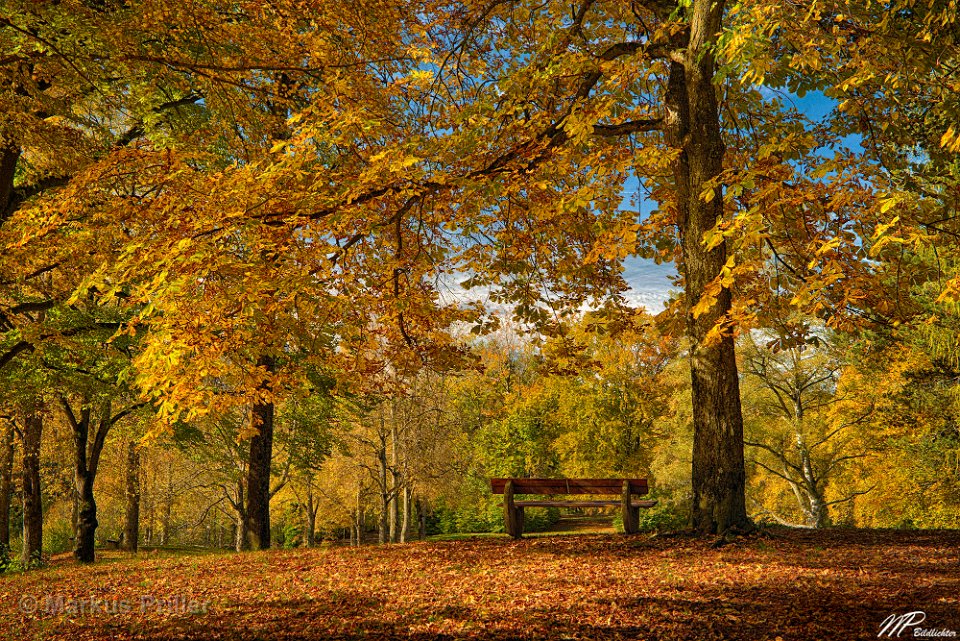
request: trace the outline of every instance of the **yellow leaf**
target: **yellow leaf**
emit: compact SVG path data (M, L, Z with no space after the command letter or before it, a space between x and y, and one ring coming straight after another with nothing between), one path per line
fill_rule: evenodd
M391 170L401 170L411 166L421 161L419 157L411 155L394 161L391 165Z
M411 82L425 84L430 83L434 77L434 71L417 69L412 71L407 75Z
M695 319L697 318L710 310L717 301L717 297L709 292L704 292L700 299L691 309L691 313Z
M881 201L880 213L886 213L891 209L898 204L898 200L896 197L892 197Z
M899 222L899 216L895 216L889 223L885 223L878 225L875 232L873 236L874 238L878 238L888 231L888 230Z
M946 147L950 143L954 136L954 129L951 125L943 135L940 141L940 147Z

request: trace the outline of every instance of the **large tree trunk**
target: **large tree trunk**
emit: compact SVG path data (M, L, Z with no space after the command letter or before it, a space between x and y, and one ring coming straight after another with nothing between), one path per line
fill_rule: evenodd
M95 537L98 526L97 508L94 495L94 486L100 458L107 434L113 422L111 418L112 404L108 401L103 404L100 417L92 439L90 441L91 409L88 405L82 408L79 417L74 413L66 398L61 398L61 403L74 433L75 489L78 504L76 516L76 526L74 556L80 563L89 563L95 561Z
M84 563L94 562L95 535L98 524L96 516L96 505L93 493L93 479L88 467L87 454L90 419L90 406L83 407L79 419L74 414L65 400L61 400L73 429L74 439L75 487L75 514L74 530L75 540L74 555L77 561Z
M98 526L97 511L93 488L94 484L94 477L87 471L82 472L78 471L76 480L80 506L78 513L77 528L77 537L75 543L74 555L77 561L84 563L92 563L95 559L95 537Z
M73 491L71 494L71 536L73 541L77 541L80 506L80 502L79 493L76 488L76 479L74 479L74 486Z
M808 525L813 528L824 528L829 527L830 523L829 511L825 500L817 491L810 491L810 495L809 499L810 505L808 517Z
M40 447L43 424L43 416L37 407L25 418L23 433L23 464L22 469L23 507L23 544L21 561L25 568L40 562L42 554L42 532L43 520L40 478Z
M705 188L721 174L725 149L721 133L719 108L714 83L715 61L713 49L720 31L724 2L715 0L695 0L689 9L690 29L683 60L671 62L668 86L668 142L680 151L673 168L677 203L677 222L681 236L692 388L694 435L692 470L693 499L692 526L701 534L723 534L751 529L745 503L745 471L743 449L743 425L733 335L728 331L708 339L709 331L726 321L731 308L731 292L726 286L721 289L714 304L704 313L694 316L693 309L700 301L709 283L719 276L727 258L726 243L721 243L709 251L704 244L704 234L715 226L723 214L722 188L718 186L712 191L712 198L702 198Z
M801 450L801 467L803 471L803 488L806 495L806 505L801 506L805 513L808 526L814 528L824 528L829 526L830 522L828 505L824 495L823 483L817 478L809 452L802 440L802 435L798 434L797 440Z
M0 442L0 562L9 557L10 545L10 535L9 520L13 486L13 466L15 451L14 428L9 422L3 432L3 436Z
M137 552L139 540L140 502L141 496L139 472L140 466L140 453L135 441L130 441L127 446L127 457L125 482L125 511L123 549L130 552Z
M249 452L247 484L247 502L245 510L246 524L245 549L257 550L268 549L271 545L269 504L270 504L270 483L274 421L274 404L270 402L259 402L254 404L252 412L253 427L258 431L251 439ZM268 375L273 371L274 363L272 357L262 356L258 362L258 366L264 368ZM264 387L269 391L268 382Z

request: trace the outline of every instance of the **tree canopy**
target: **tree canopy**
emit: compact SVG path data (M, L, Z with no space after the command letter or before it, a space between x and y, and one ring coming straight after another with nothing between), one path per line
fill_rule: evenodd
M538 417L547 398L556 424L592 418L581 434L562 436L556 455L615 470L593 444L613 429L620 457L647 466L649 458L625 456L665 406L658 361L682 352L690 370L692 525L701 533L725 535L749 530L741 384L797 394L782 418L796 443L809 439L824 446L845 418L812 429L798 417L807 387L793 385L808 367L803 351L818 348L826 332L846 332L860 348L896 343L925 356L941 381L957 364L957 154L960 143L956 6L951 2L630 0L565 2L408 0L333 5L305 0L250 1L8 2L0 16L0 374L7 385L1 400L26 415L74 396L88 411L103 394L149 406L152 435L243 416L237 438L251 438L246 498L264 510L249 526L268 542L274 407L318 396L380 409L409 393L411 382L476 365L468 337L493 333L507 316L535 332L552 367L597 371L601 381L549 382L528 400ZM623 261L635 257L677 263L679 292L656 323L683 343L652 337L627 303ZM801 480L780 468L813 464L806 449L798 463L769 429L751 443L771 457L750 460L799 488ZM485 429L492 441L542 426L521 412ZM837 364L816 391L817 405L859 375ZM829 445L822 467L838 474L854 454ZM615 338L599 346L580 323L588 317ZM840 502L807 476L807 501ZM737 345L760 337L769 345L747 345L746 372L738 370ZM816 95L827 113L817 118L796 103ZM632 385L653 369L650 389ZM523 437L535 450L542 433Z

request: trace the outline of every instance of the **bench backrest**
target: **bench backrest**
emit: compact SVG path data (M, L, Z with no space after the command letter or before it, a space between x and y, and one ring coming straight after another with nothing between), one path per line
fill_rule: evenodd
M512 481L514 494L568 494L572 495L589 494L620 494L623 490L624 481L629 481L631 494L645 495L648 491L647 479L561 479L491 478L491 488L493 494L504 494L507 482Z

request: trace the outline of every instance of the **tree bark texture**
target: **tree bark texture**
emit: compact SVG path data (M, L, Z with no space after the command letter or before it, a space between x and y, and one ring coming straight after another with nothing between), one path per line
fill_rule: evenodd
M247 550L267 550L271 545L270 520L270 484L274 422L274 403L270 402L257 402L253 405L252 414L253 427L258 431L250 440L247 481L247 503L245 511L246 526L245 541ZM258 367L264 368L268 375L274 371L274 361L272 357L262 356L258 361ZM264 383L265 391L269 392L269 383Z
M23 544L21 562L25 568L40 562L42 555L42 533L43 521L40 470L40 447L43 425L43 417L40 408L35 408L25 417L23 433L23 455L22 476L23 498Z
M742 414L733 335L728 331L708 339L708 335L715 326L725 323L731 308L731 290L725 287L721 289L715 303L704 313L695 316L693 310L711 282L718 277L727 259L726 242L707 250L703 235L714 227L723 216L723 193L719 184L711 187L722 173L725 148L721 132L719 106L714 83L715 61L713 50L720 30L724 3L711 0L695 0L690 8L690 29L682 60L671 60L667 94L667 140L679 153L673 167L677 204L677 218L682 248L693 406L694 440L692 463L693 506L692 525L700 534L721 534L749 530L751 525L746 512ZM712 198L702 195L712 188Z
M3 430L0 442L0 557L8 557L10 548L10 524L9 520L13 489L13 466L15 454L15 442L13 424L8 424Z
M130 552L137 552L139 541L139 522L141 493L140 484L140 452L135 441L130 441L127 445L127 457L125 481L125 515L124 526L123 549Z

